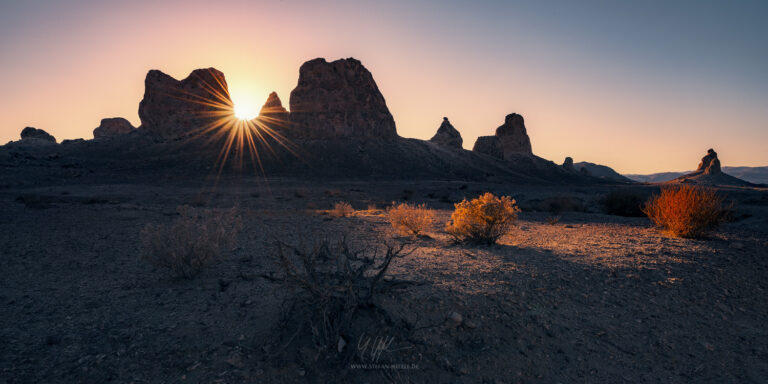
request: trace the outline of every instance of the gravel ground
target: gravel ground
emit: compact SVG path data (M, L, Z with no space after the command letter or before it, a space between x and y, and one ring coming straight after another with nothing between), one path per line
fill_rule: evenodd
M647 220L599 214L597 202L604 190L590 187L571 189L445 182L379 183L347 182L308 184L295 180L273 180L203 189L187 185L129 185L69 186L0 190L0 346L0 383L55 382L185 383L204 382L547 382L720 382L768 383L768 306L766 299L768 227L765 191L738 192L740 218L704 240L671 239L650 226ZM393 279L413 282L376 299L397 323L391 325L363 318L358 336L345 347L358 349L353 364L398 364L398 369L363 369L325 364L328 357L306 358L307 340L295 340L296 352L275 355L269 348L281 328L283 299L292 295L280 285L257 276L276 272L273 239L307 245L322 236L347 233L357 245L408 242L412 253L396 262L390 271ZM170 223L182 203L214 209L239 206L245 224L236 249L192 280L176 279L140 260L139 230L148 223ZM516 196L524 208L549 196L569 196L581 203L580 212L523 212L515 230L494 246L460 246L451 244L441 227L450 215L451 202L486 190ZM406 199L425 202L437 211L437 221L425 237L403 239L392 231L382 209L389 201ZM342 199L359 210L351 217L332 218L323 211ZM364 341L377 339L387 341L373 356Z

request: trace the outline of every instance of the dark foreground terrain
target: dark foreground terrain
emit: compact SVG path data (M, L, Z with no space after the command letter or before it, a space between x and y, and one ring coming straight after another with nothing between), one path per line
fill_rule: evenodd
M216 188L178 182L39 186L3 186L0 197L0 383L45 383L348 382L486 382L659 382L768 383L768 282L768 199L765 191L725 190L736 202L736 218L706 240L671 239L652 228L647 219L604 215L598 202L611 186L544 187L456 182L311 182L254 179L223 182ZM296 319L286 319L284 302L294 294L266 276L277 275L275 239L299 246L345 232L355 246L365 247L406 242L413 253L395 261L387 279L408 282L374 298L389 318L361 317L356 325L357 332L338 349L351 358L340 363L334 350L317 351L301 331L288 331ZM191 280L174 278L140 259L139 231L148 223L169 223L177 216L176 207L184 205L216 210L237 206L245 224L235 250ZM517 228L494 246L453 246L442 229L454 202L485 191L514 196L523 208ZM406 200L427 203L439 216L426 236L405 239L394 233L382 211L390 202ZM357 211L350 217L331 218L326 212L338 201L349 201Z

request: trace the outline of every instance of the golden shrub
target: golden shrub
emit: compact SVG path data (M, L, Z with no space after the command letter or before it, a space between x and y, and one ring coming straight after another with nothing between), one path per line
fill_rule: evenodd
M394 204L387 209L387 216L392 226L400 233L404 235L418 235L422 233L432 225L435 216L434 211L427 208L425 204L417 205L405 203Z
M470 201L464 200L455 204L455 211L451 214L451 219L446 225L446 232L457 242L468 242L493 244L502 236L510 231L517 219L517 214L520 210L513 199L507 196L498 197L488 192Z
M354 212L354 210L350 203L346 202L337 202L334 206L334 208L330 211L330 215L336 217L344 217L351 216Z
M643 211L651 220L654 224L665 229L670 235L689 238L701 237L709 230L718 226L725 218L727 211L723 204L723 198L716 193L714 189L687 185L663 188L660 194L651 197L643 207Z
M235 244L238 232L242 229L242 224L235 208L218 213L208 210L195 210L188 206L183 206L176 209L181 216L169 224L148 224L142 229L140 236L142 247L142 258L154 266L170 270L173 275L180 277L191 278L198 274L204 267L221 257L222 251L232 249Z

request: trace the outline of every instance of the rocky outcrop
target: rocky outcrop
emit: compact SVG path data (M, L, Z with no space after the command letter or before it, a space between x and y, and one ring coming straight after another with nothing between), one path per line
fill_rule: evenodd
M44 130L31 127L25 127L20 134L21 139L25 141L38 141L56 143L55 137L51 135Z
M338 60L328 63L325 59L319 58L304 63L300 68L298 84L290 96L290 120L297 135L308 138L335 138L344 137L392 139L397 137L395 122L371 74L358 60L351 58Z
M462 149L463 140L458 130L455 129L449 121L447 117L444 117L442 123L438 129L436 133L430 140L432 142L443 146Z
M721 169L720 162L715 151L711 148L707 150L707 155L704 156L698 166L697 172L701 172L704 174L717 174L721 173Z
M506 116L504 124L496 129L495 136L487 136L479 137L473 148L473 151L486 154L503 159L514 159L521 155L532 155L531 144L524 123L523 117L515 112Z
M263 126L265 126L273 130L279 130L285 127L289 124L289 113L282 105L282 103L276 92L271 92L268 97L267 100L261 109L257 121Z
M495 136L482 136L477 139L474 145L472 151L478 153L484 154L501 159L503 159L503 152L500 140Z
M563 164L562 165L563 168L568 171L575 171L574 166L574 162L572 158L570 157L566 157Z
M691 183L705 185L719 185L748 186L752 185L751 183L722 172L720 161L716 152L712 149L708 149L707 154L701 160L696 170L690 173L685 174L667 182L668 183Z
M573 164L573 169L581 172L586 175L606 180L620 182L632 182L632 180L620 174L610 167L609 166L597 164L589 162L580 162Z
M198 133L205 128L216 126L224 122L233 115L232 103L229 95L226 81L223 73L213 68L195 70L185 79L178 81L170 76L158 70L150 70L145 79L145 91L144 96L139 106L139 116L141 120L141 130L156 136L166 138L173 138L186 136Z
M523 117L515 112L506 116L504 124L497 128L496 135L499 138L505 158L511 158L510 154L532 154L532 150L531 143L526 130Z
M114 118L105 118L101 120L99 127L93 130L93 134L94 138L113 136L117 135L126 134L132 132L135 128L129 121L123 118L118 117Z

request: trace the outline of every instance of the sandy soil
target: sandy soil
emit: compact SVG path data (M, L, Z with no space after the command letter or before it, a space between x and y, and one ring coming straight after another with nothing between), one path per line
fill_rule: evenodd
M768 254L768 199L764 191L724 191L737 199L738 219L703 241L669 238L650 226L647 219L611 216L599 213L600 188L528 187L450 182L334 182L309 184L289 179L231 184L214 189L190 185L99 185L0 190L0 357L0 383L57 382L193 383L198 382L487 382L723 382L768 383L768 305L766 301ZM306 358L307 354L277 355L269 347L280 329L283 299L292 295L280 285L257 276L276 272L273 239L299 244L344 231L358 244L376 241L409 242L415 251L392 266L392 278L415 282L377 298L397 324L365 323L366 333L345 348L358 348L353 364L398 364L400 369L329 368L322 357ZM139 230L148 223L171 222L176 216L176 207L185 204L215 209L240 206L245 226L235 250L191 281L175 279L140 260ZM451 211L451 202L486 190L516 196L525 209L550 196L571 196L581 212L522 212L517 229L494 246L456 246L441 230ZM390 201L406 199L425 202L438 211L438 219L425 238L404 238L394 234L381 209ZM322 212L338 201L349 201L358 210L353 217L333 218ZM375 356L361 346L377 337L388 342Z

